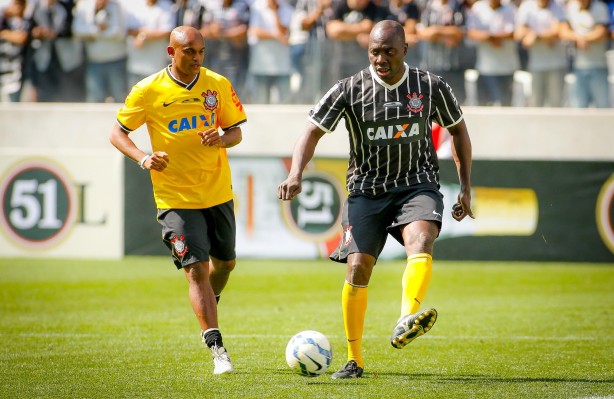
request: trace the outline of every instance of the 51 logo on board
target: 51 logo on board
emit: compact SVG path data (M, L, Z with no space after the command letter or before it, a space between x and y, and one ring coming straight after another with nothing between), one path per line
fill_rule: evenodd
M282 206L284 220L293 233L310 241L318 241L323 242L339 234L341 215L341 205L344 194L343 188L333 176L321 171L309 171L304 174L302 184L302 191L294 201L285 201Z
M8 169L7 175L2 178L2 184L0 188L0 197L2 201L2 211L0 215L0 224L3 230L11 240L20 245L32 248L46 248L56 243L66 236L74 224L76 219L77 197L73 184L65 172L55 164L45 160L28 160Z

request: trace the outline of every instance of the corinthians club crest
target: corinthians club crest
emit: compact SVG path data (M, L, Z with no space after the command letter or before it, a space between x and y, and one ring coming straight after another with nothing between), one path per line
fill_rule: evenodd
M204 105L207 110L212 111L216 109L218 104L217 93L216 91L207 90L206 92L201 93L201 95L204 99Z
M187 253L188 247L187 249L187 245L185 242L185 238L183 235L179 236L179 237L175 235L170 241L173 248L173 251L177 257L177 258L181 259Z
M407 97L409 101L407 108L409 112L410 111L414 113L418 113L422 111L424 107L424 105L422 101L423 95L421 94L414 93L412 94L408 94Z

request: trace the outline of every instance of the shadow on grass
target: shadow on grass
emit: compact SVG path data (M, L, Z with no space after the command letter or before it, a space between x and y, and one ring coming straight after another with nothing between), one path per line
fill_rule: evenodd
M364 373L363 378L396 377L412 378L413 381L421 380L431 382L456 383L474 383L478 384L491 383L542 383L546 382L555 383L584 383L607 384L614 384L614 379L599 379L577 378L536 377L503 377L483 375L469 375L453 377L446 376L446 377L436 374L410 374L398 372Z
M410 379L415 382L450 384L512 384L535 383L563 383L614 384L614 379L565 378L547 377L505 377L486 375L473 375L443 376L439 374L415 373L389 372L365 372L360 379L335 380L331 379L331 374L330 370L325 374L314 377L303 376L289 369L281 369L265 368L258 372L254 370L244 371L238 370L233 374L255 375L253 374L274 375L288 377L294 376L300 380L304 380L306 385L325 385L349 383L356 384L367 384L369 380L384 379Z

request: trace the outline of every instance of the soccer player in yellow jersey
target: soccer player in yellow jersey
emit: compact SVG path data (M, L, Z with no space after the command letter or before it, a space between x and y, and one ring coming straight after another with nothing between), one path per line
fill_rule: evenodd
M237 145L242 139L241 125L246 122L246 113L228 78L202 67L205 50L204 40L199 31L191 27L179 26L172 31L167 49L171 62L167 68L142 80L134 86L117 115L117 123L111 131L110 140L115 147L150 173L157 210L157 220L161 224L164 243L170 249L175 266L184 272L189 284L189 299L200 325L202 339L211 351L214 362L214 374L231 373L234 369L223 343L218 324L217 301L236 263L235 245L236 230L230 169L226 149ZM130 133L145 123L147 127L153 152L149 155L139 149L129 137Z

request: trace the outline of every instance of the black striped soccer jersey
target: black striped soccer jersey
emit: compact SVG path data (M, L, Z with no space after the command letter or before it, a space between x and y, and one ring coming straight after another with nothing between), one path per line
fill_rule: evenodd
M439 166L431 135L433 121L445 128L453 126L463 119L462 111L449 85L438 76L417 68L411 68L405 63L405 73L402 79L391 87L376 75L371 66L350 77L341 80L331 88L309 114L309 120L326 132L331 133L343 117L349 135L350 147L347 175L347 188L350 193L360 193L373 196L383 193L393 188L428 182L439 185Z
M225 77L205 68L201 67L200 72L191 83L186 84L174 78L168 67L158 73L148 77L135 85L126 99L125 104L117 113L117 120L124 131L131 132L146 123L153 151L163 151L167 153L170 161L163 172L150 171L156 205L160 209L178 208L189 209L207 208L232 200L231 174L226 149L201 145L200 136L196 133L212 127L225 130L242 125L246 120L245 111L230 82Z

